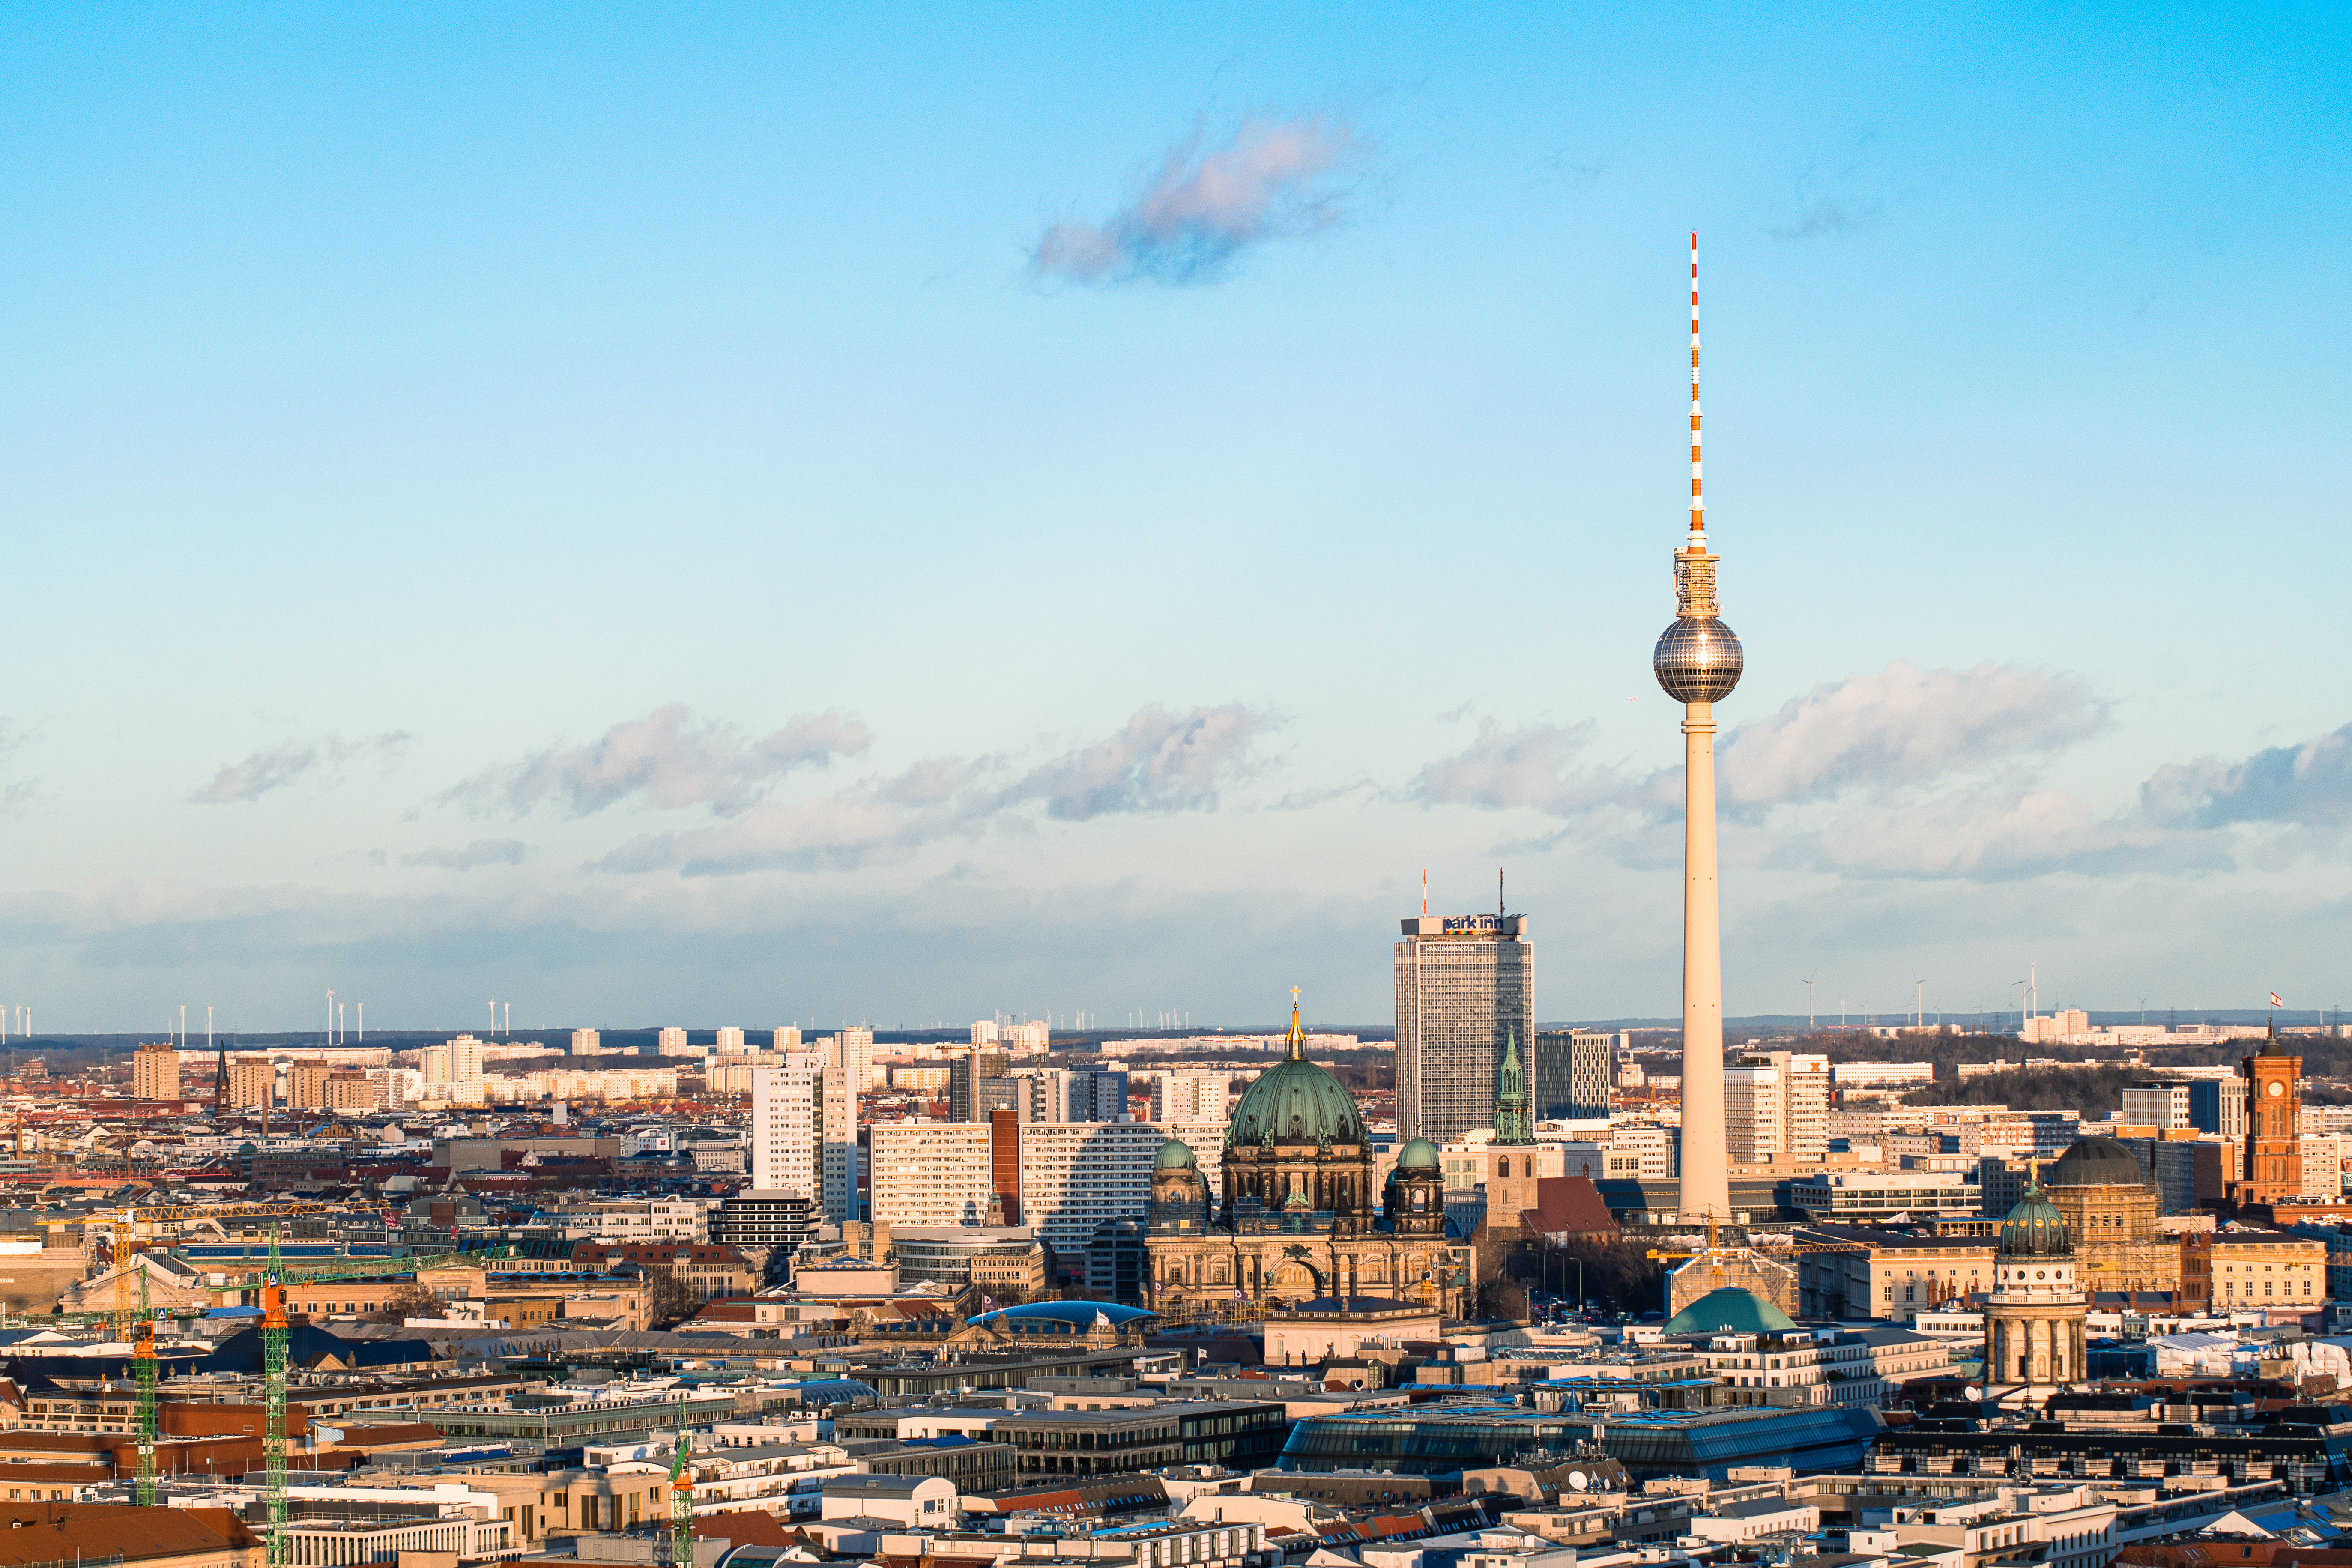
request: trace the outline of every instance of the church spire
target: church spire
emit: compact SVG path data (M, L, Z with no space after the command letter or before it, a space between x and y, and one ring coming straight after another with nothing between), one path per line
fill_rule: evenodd
M1522 1145L1533 1142L1531 1101L1516 1047L1516 1030L1507 1031L1507 1050L1498 1079L1494 1127L1496 1143Z

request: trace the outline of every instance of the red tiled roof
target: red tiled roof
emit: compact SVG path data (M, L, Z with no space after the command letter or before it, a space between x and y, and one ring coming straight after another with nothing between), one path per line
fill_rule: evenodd
M1619 1227L1593 1183L1582 1175L1539 1178L1537 1184L1538 1204L1534 1211L1535 1228L1546 1234L1615 1234Z

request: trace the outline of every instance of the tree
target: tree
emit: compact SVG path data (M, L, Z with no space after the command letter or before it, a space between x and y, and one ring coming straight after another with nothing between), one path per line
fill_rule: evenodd
M423 1286L413 1281L398 1288L384 1298L371 1317L373 1321L397 1324L411 1317L436 1317L441 1315L441 1303Z
M667 1329L697 1315L704 1305L704 1298L698 1289L671 1269L655 1269L650 1274L651 1296L649 1310L652 1325L658 1329Z

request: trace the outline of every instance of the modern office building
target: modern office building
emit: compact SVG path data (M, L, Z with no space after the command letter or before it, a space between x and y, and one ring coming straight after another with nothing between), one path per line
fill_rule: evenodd
M949 1070L950 1121L959 1122L985 1122L997 1109L1025 1109L1019 1101L1018 1086L1010 1077L1009 1056L999 1049L978 1047L950 1059Z
M1402 940L1394 945L1396 1120L1400 1139L1421 1137L1440 1144L1494 1123L1496 1083L1507 1038L1532 1039L1532 959L1527 918L1500 913L1458 917L1421 916L1402 921Z
M1023 1074L1027 1093L1027 1121L1033 1122L1085 1121L1116 1121L1129 1117L1129 1079L1126 1071L1112 1069L1045 1069Z
M2120 1115L2124 1122L2165 1131L2191 1128L2196 1125L2192 1085L2186 1083L2150 1081L2125 1088L2121 1092Z
M1278 1462L1282 1470L1391 1470L1404 1474L1444 1474L1517 1462L1532 1450L1574 1453L1581 1444L1594 1444L1635 1479L1720 1474L1728 1467L1746 1464L1786 1466L1801 1474L1858 1471L1884 1425L1875 1411L1857 1406L1662 1408L1550 1414L1499 1404L1487 1407L1440 1406L1306 1417L1296 1422ZM1689 1393L1668 1384L1664 1391Z
M2189 1082L2190 1126L2229 1141L2243 1141L2247 1132L2247 1080L2241 1076L2224 1079L2201 1079Z
M754 1068L751 1093L751 1187L755 1192L790 1194L814 1205L821 1197L818 1151L822 1130L820 1099L824 1075L823 1059L814 1053L790 1053L779 1066Z
M1609 1115L1609 1093L1617 1037L1608 1032L1578 1030L1538 1034L1534 1037L1532 1083L1534 1117L1537 1121L1603 1120Z

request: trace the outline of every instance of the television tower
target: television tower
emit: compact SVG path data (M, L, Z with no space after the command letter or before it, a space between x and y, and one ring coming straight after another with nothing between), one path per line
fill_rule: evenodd
M1716 588L1717 556L1708 551L1701 482L1701 431L1696 236L1691 236L1690 424L1691 486L1687 538L1672 555L1677 615L1654 645L1653 671L1666 694L1685 709L1685 862L1683 1004L1681 1210L1685 1218L1730 1219L1722 1050L1723 1026L1714 765L1715 703L1734 690L1743 668L1742 645L1720 617Z

